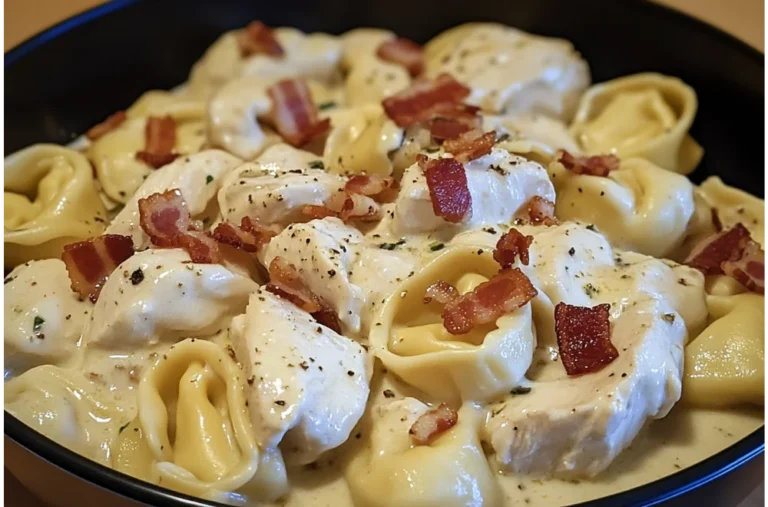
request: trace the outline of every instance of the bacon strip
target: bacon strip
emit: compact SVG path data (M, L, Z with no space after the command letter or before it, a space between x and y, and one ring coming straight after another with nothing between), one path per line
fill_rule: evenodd
M145 127L145 149L136 153L136 158L156 169L173 161L179 155L172 152L176 142L176 121L168 115L164 117L148 117Z
M111 115L102 122L94 126L86 132L86 136L89 140L94 141L100 138L120 126L123 122L127 120L127 115L125 111L117 111Z
M398 38L383 42L377 49L376 55L383 60L400 65L408 70L411 76L417 76L423 71L424 63L424 52L422 47L409 39L403 38Z
M182 248L189 254L193 263L218 263L222 260L218 246L214 240L202 232L190 230L191 226L190 214L182 195L178 189L172 189L162 193L156 193L138 201L140 226L149 237L153 245L164 248Z
M353 175L346 183L344 189L350 193L364 195L372 198L378 202L383 202L387 200L391 197L389 192L396 188L396 183L394 179L390 177L384 177L376 175Z
M528 265L529 261L529 248L534 238L531 236L525 236L516 229L511 228L508 232L501 236L496 245L496 249L494 250L493 257L500 265L504 269L512 267L515 262L515 258L519 255L520 261L523 265Z
M764 294L764 267L765 253L758 243L754 241L750 239L742 239L739 246L741 251L737 252L731 259L722 263L721 267L724 273L733 278L743 285L749 290L757 293Z
M540 196L534 196L524 204L530 223L534 225L543 225L548 226L557 225L558 222L555 216L555 203L552 202Z
M470 94L471 90L447 74L442 74L432 81L423 81L416 83L411 87L385 99L382 103L386 113L398 126L405 127L428 119L433 116L434 107L447 103L459 103Z
M620 163L620 159L616 156L611 154L607 155L583 156L574 156L564 150L560 150L558 158L561 164L567 169L576 174L583 174L603 177L607 177L610 171L619 169Z
M311 219L322 219L328 217L339 217L339 212L331 209L326 206L314 205L304 205L301 209L301 213Z
M749 231L740 222L733 227L715 234L706 239L696 246L684 262L684 264L691 266L708 275L717 274L723 274L722 264L727 261L731 260L733 256L739 257L738 253L746 246L746 242L742 247L742 241L751 240Z
M456 425L458 421L458 412L444 403L442 403L436 408L434 408L424 413L414 422L409 430L409 434L413 442L417 445L427 445L431 442L438 436Z
M459 297L458 290L452 285L442 280L440 280L430 285L425 291L425 295L423 299L424 304L428 304L433 300L441 304L446 304Z
M442 103L430 109L430 117L426 120L426 124L433 139L437 141L442 141L448 139L455 139L459 137L463 134L472 130L479 130L482 126L482 119L480 116L480 108L458 103Z
M523 306L536 296L538 292L524 273L518 268L503 270L486 282L479 285L471 292L462 295L447 304L442 313L443 324L448 332L455 335L466 334L476 326L493 322L503 315Z
M217 225L212 234L213 238L217 241L245 251L251 253L257 252L260 248L268 243L270 239L279 233L278 227L270 226L264 226L256 219L252 219L246 216L241 219L241 223L239 227L232 223L227 221Z
M272 119L278 132L289 143L297 147L304 145L310 141L327 133L331 126L330 119L318 120L318 109L312 101L309 89L303 79L285 79L268 88L267 92L272 102Z
M570 305L560 302L555 309L555 327L560 357L567 373L570 376L597 372L616 359L620 355L610 340L610 323L609 318L610 304L602 304L591 308Z
M242 57L247 57L256 54L264 54L269 56L278 57L284 56L285 51L277 40L272 29L259 21L252 21L237 38L238 46Z
M341 332L340 325L337 315L327 303L311 291L303 282L298 271L295 266L282 257L277 256L270 262L269 271L270 282L266 285L266 290L292 303L301 309L311 314L320 323L339 333Z
M131 237L111 234L106 234L94 238L64 246L62 257L68 271L72 289L84 298L88 297L93 303L97 301L101 289L108 277L116 267L135 253Z
M477 159L491 152L496 140L496 133L493 131L483 134L480 130L471 130L461 134L457 139L449 139L444 142L443 146L446 152L452 153L457 160L464 163Z
M445 220L452 223L459 223L471 213L472 198L468 188L467 176L463 165L455 159L447 158L431 159L423 155L418 155L418 162L425 174L434 213Z
M372 198L366 195L340 190L332 195L330 199L322 206L314 205L303 205L300 212L311 219L321 219L327 217L335 217L339 218L346 223L356 220L367 222L377 221L381 219L381 209L378 203Z

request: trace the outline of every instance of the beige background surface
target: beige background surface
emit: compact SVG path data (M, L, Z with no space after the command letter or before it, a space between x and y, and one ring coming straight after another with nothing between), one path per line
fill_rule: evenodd
M764 33L765 5L763 0L659 0L659 2L673 7L700 18L732 34L764 52L765 37ZM103 0L5 0L5 46L6 51L38 32L72 15L104 2ZM5 477L5 495L6 505L36 507L40 505L6 472ZM741 507L756 507L763 504L764 485L752 493Z

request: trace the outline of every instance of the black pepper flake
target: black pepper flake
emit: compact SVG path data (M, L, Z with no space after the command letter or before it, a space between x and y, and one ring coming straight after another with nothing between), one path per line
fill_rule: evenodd
M575 255L575 248L573 247L571 247L568 252L571 256Z
M350 369L347 373L347 375L351 377L355 375L356 374L352 371Z
M123 425L119 428L119 434L121 434L130 424L130 422L127 423Z
M141 268L139 268L132 272L132 273L130 277L130 280L133 286L140 284L144 279L144 274Z
M299 365L305 371L309 369L309 366L307 362L306 361L302 361Z
M309 163L309 167L315 169L324 169L324 163L320 160L314 160L316 161L312 161Z
M444 243L434 243L436 244L432 244L429 249L433 252L441 250L445 247Z
M252 375L252 376L247 379L248 386L249 385L253 385L253 384L255 380L255 376Z
M6 284L12 282L14 279L15 281L15 277L9 277L4 280L4 284Z
M212 177L214 176L208 175L206 177L206 185L207 185L213 182L214 178Z
M336 102L332 101L327 101L329 102L325 102L318 105L318 109L320 110L324 110L336 107Z
M664 314L662 318L666 321L666 322L671 324L675 322L675 315L671 313L667 313L669 314Z
M276 405L281 406L285 406L286 404L287 403L283 400L277 400L273 403Z
M622 378L626 378L627 377L627 373L622 373L621 376Z
M394 392L389 389L387 389L383 391L383 394L385 398L392 398L396 396Z
M329 276L329 277L333 278L337 273L336 271L337 270L331 269L327 272Z
M378 247L385 250L389 250L391 251L396 249L397 247L402 245L406 243L406 241L404 238L397 241L399 242L393 243L381 243Z
M33 324L33 331L34 333L39 334L40 331L45 321L42 317L41 317L37 315L34 317Z
M591 231L596 232L596 228L594 224L589 224L586 228Z
M515 395L522 395L529 394L533 388L521 386L517 386L510 391L510 394Z

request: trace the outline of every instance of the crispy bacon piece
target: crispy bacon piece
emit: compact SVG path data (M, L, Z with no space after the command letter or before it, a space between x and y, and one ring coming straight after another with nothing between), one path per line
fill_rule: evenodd
M268 88L267 92L272 102L272 111L271 116L277 130L284 139L294 146L299 147L318 137L327 133L331 126L330 119L318 120L318 110L313 102L308 88L304 80L298 79L285 79Z
M344 200L339 213L339 218L346 223L352 220L359 220L365 222L377 221L381 219L381 214L379 204L371 198L364 195L343 192L335 195L343 196ZM330 204L332 209L334 204Z
M385 99L382 103L386 113L398 126L405 127L431 118L435 107L448 103L458 104L470 94L471 90L447 74L441 74L435 80L418 82L409 88Z
M418 155L418 164L424 172L432 203L433 210L436 215L451 223L458 223L471 213L472 198L468 188L468 184L465 170L462 164L455 159L447 158L431 159L423 155Z
M444 142L443 146L446 152L452 153L457 160L464 163L474 160L490 153L495 143L496 137L495 131L488 132L484 134L479 130L471 130L461 134L457 139L449 139Z
M72 289L84 298L88 297L93 303L97 301L101 289L108 277L117 266L133 255L134 249L131 237L112 234L107 234L64 246L62 257L68 272Z
M168 248L182 248L189 254L193 263L219 263L221 259L218 245L214 239L200 231L190 230L192 226L188 209L181 193L178 189L172 189L165 192L152 194L138 201L140 226L149 237L152 244L159 247Z
M574 156L564 150L560 150L558 158L560 163L568 170L576 174L583 174L603 177L607 177L610 171L619 169L620 164L620 160L617 156L610 154L606 155L584 156Z
M171 116L167 115L164 117L156 117L152 116L147 119L145 130L145 149L136 153L136 158L144 162L154 168L158 168L171 162L179 155L172 152L176 142L176 122Z
M530 223L534 225L543 225L548 226L557 225L558 222L555 216L555 203L540 196L534 196L524 204L528 217Z
M738 254L746 245L746 243L742 244L742 240L750 240L750 233L740 222L733 227L715 234L706 239L696 246L683 263L697 269L705 274L723 274L722 263L730 260L735 254L739 259Z
M314 205L304 205L301 209L301 213L311 219L322 219L328 217L339 217L339 212L331 209L326 206Z
M190 228L190 215L182 195L178 189L172 189L165 192L153 194L138 201L140 226L149 237L153 245L161 247L174 247L178 245L177 237Z
M278 227L272 226L266 226L262 224L256 219L252 219L246 216L241 219L241 223L239 227L230 222L223 222L217 225L212 234L213 238L217 241L245 251L251 253L255 253L273 237L279 233Z
M237 38L238 45L242 58L256 54L264 54L269 56L278 57L284 56L285 51L277 40L272 29L259 21L252 21Z
M447 304L442 313L443 324L448 332L455 335L466 334L475 326L493 322L503 315L523 306L536 296L538 292L524 273L518 268L503 270L489 280L477 286L473 291L462 295Z
M610 304L602 304L591 308L570 305L560 302L555 309L555 326L560 357L567 373L571 376L597 372L616 359L620 355L610 340L610 323L609 318Z
M510 268L515 263L515 258L519 256L520 262L524 265L528 265L529 261L529 254L528 250L533 240L533 236L525 236L516 229L512 228L501 237L496 244L496 248L493 253L493 258L500 264L503 269Z
M742 239L740 243L740 251L737 251L728 261L724 261L721 265L723 272L736 280L750 290L757 293L764 294L764 263L765 253L758 243L750 239Z
M377 49L376 55L383 60L400 65L408 70L411 76L417 76L423 71L424 63L424 52L422 47L416 43L406 38L398 38L383 42Z
M105 135L115 129L127 119L126 111L117 111L111 115L102 122L94 126L86 132L86 136L89 140L94 141Z
M438 436L456 425L458 421L458 412L442 402L438 407L431 409L423 414L414 422L409 430L409 434L416 445L427 445L431 442Z
M468 131L481 129L482 125L482 121L479 108L460 103L443 103L435 106L429 110L429 117L425 121L426 125L430 132L432 138L439 142L448 139L456 139Z
M440 280L430 285L425 291L425 295L423 299L424 304L428 304L433 300L441 304L446 304L459 297L458 290L452 285L442 280Z
M292 303L303 310L311 314L317 321L339 333L341 332L340 325L337 315L327 303L313 293L303 282L298 271L295 266L282 257L276 256L271 262L268 269L270 280L266 287L268 291Z
M384 177L376 175L353 175L346 183L344 189L350 193L364 195L372 198L378 202L383 202L391 197L389 192L396 188L396 183L394 179L390 177Z

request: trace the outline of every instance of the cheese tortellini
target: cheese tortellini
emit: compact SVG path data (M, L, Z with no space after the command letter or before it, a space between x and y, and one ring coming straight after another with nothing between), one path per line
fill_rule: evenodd
M264 459L254 436L247 410L243 387L245 380L235 361L221 346L204 340L187 339L174 345L143 378L138 388L138 425L150 453L142 452L143 457L152 456L147 468L154 482L184 492L222 501L235 501L241 496L255 500L274 500L286 491L287 485L284 466L277 454ZM129 453L142 448L125 445L123 449ZM132 457L126 456L120 460L127 465Z
M694 90L679 79L653 73L644 73L619 78L593 86L582 97L571 130L585 152L591 154L613 153L623 158L634 157L644 158L665 169L687 175L697 166L703 154L703 150L688 133L697 109L697 98Z
M100 234L104 229L107 217L106 210L99 197L89 161L80 152L52 144L35 144L5 158L4 179L4 220L5 266L14 266L30 260L60 257L64 245L78 241Z
M198 152L203 146L206 140L204 117L205 105L203 101L182 97L166 91L151 91L146 93L126 111L127 119L113 130L92 142L87 153L95 168L98 179L104 192L109 199L124 205L152 172L152 167L137 159L135 154L145 148L145 126L149 116L158 117L171 116L176 122L176 141L173 151L181 156Z
M614 246L658 257L666 257L683 243L694 211L693 185L686 177L662 169L643 159L622 159L620 169L610 172L607 178L583 174L575 174L564 168L560 162L551 162L549 172L557 193L556 216L562 220L576 220L596 225L607 237Z
M408 430L417 418L428 410L428 406L413 397L384 404L372 408L370 436L365 448L356 454L346 468L346 475L354 504L363 507L370 507L394 505L488 506L501 505L502 494L485 457L477 435L481 417L471 405L466 405L459 411L458 424L440 436L429 446L414 446L410 440Z
M376 316L370 337L377 356L387 368L405 381L438 400L456 403L463 401L487 401L506 392L522 383L526 371L531 364L536 341L530 304L500 318L493 324L478 327L464 335L450 335L443 325L440 316L441 306L436 303L424 304L423 300L427 287L440 279L455 286L460 293L468 292L495 275L499 268L489 252L478 253L475 247L457 246L449 249L396 289L394 294Z
M764 401L765 365L765 350L764 329L765 301L763 295L751 294L742 294L731 296L708 296L707 300L712 323L685 348L685 375L683 379L683 397L687 403L700 406L717 407L735 406L746 403L763 405Z
M50 365L43 365L32 369L6 382L4 388L5 410L36 430L62 445L105 466L111 466L113 458L112 443L118 434L120 425L129 418L107 389L88 379L79 370L65 369Z
M568 122L574 113L579 96L591 82L588 65L568 41L535 36L510 27L492 23L469 23L448 30L431 40L425 47L426 75L433 76L446 72L472 89L468 102L490 113L523 114L542 114Z

